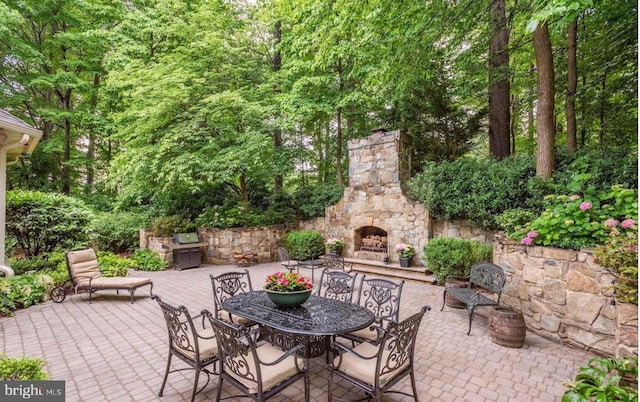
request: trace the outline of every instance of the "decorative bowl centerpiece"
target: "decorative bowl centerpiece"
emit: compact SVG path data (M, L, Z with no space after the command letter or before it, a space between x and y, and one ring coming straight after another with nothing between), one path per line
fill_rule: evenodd
M264 288L268 298L275 304L280 307L287 308L296 308L305 302L311 294L313 286L310 280L303 277L298 273L284 272L277 272L268 276L265 283Z

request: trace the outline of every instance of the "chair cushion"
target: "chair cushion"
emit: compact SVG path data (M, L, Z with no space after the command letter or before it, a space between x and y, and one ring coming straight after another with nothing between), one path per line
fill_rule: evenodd
M237 315L232 315L227 311L223 309L219 309L217 312L218 314L218 318L225 321L240 325L248 324L252 323L252 321L243 317L241 317Z
M107 289L132 289L149 284L152 282L150 278L136 277L99 277L92 280L90 285L94 288ZM80 286L88 286L89 282L88 281Z
M376 330L372 330L368 327L357 331L350 332L348 335L360 338L367 340L373 341L377 340L378 333Z
M99 270L98 261L94 249L85 249L83 250L76 250L67 253L67 259L71 273L71 274L79 285L85 285L89 283L89 278L93 279L101 277L101 274Z
M200 356L200 360L204 361L217 356L218 352L217 342L212 328L208 327L198 331L198 344ZM175 349L184 356L195 361L196 357L194 352L180 347L176 344L174 344ZM194 345L193 334L188 330L189 345Z
M281 362L273 366L261 365L261 369L263 388L263 392L270 389L299 372L296 366L294 356L289 356ZM261 361L269 363L277 359L285 353L283 351L269 344L263 344L256 349L256 353ZM246 378L241 377L230 371L227 372L239 381L248 389L250 393L258 393L257 383ZM251 352L246 358L248 364L248 368L253 374L257 380L256 363L253 359Z
M334 358L334 366L339 364L338 370L350 376L373 386L375 381L376 373L376 359L363 359L350 353L344 352L342 355L342 362L339 361L340 357ZM353 351L363 356L368 357L378 354L379 347L368 342L364 342L356 346ZM408 358L401 366L381 376L380 377L380 385L384 385L398 374L400 371L409 366L410 361ZM383 368L390 354L388 350L383 351L382 362Z

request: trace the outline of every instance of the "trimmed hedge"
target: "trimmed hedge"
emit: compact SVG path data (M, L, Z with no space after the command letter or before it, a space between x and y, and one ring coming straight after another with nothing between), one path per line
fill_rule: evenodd
M319 232L311 231L292 231L285 235L282 240L282 245L289 253L292 259L301 261L314 259L323 254L325 250L324 239Z
M429 270L434 273L439 283L442 284L446 282L449 277L469 277L471 266L478 262L487 261L492 262L492 257L493 249L492 245L477 241L458 238L434 238L423 249L423 258Z

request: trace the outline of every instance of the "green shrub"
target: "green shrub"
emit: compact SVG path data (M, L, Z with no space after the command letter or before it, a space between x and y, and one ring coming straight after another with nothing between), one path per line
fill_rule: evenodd
M137 249L132 256L130 260L134 262L138 269L145 271L159 271L167 269L167 262L159 258L157 254L147 249Z
M308 219L325 215L325 208L336 203L343 197L344 187L336 184L324 184L322 185L300 187L293 196L293 202L302 213L302 219Z
M587 189L583 195L551 195L544 197L544 203L546 208L541 215L520 229L507 233L508 237L518 240L525 245L541 245L572 249L578 249L586 247L593 247L604 244L609 236L609 230L606 226L606 222L611 221L621 222L628 219L636 220L638 215L638 194L637 190L614 186L608 191L597 191L592 188Z
M90 226L92 215L84 203L73 198L59 194L36 192L19 190L7 192L6 225L7 234L15 238L27 257L34 257L52 251L57 247L70 248L85 244L89 240Z
M492 261L492 254L493 250L492 245L476 241L457 238L436 238L431 240L423 249L423 259L430 271L434 273L439 283L442 284L446 282L449 277L468 277L470 273L470 269L473 264L484 261Z
M123 258L111 252L98 252L97 255L99 265L99 269L102 275L106 277L122 277L126 276L128 268L137 268L134 263L129 259Z
M325 249L324 244L324 240L322 236L319 232L311 231L292 231L285 235L282 240L282 245L289 253L292 259L297 260L309 260L314 259L323 254Z
M98 248L105 251L122 252L135 249L139 243L139 232L141 228L145 228L149 225L149 220L146 214L136 213L125 213L103 212L97 214L93 221L93 225L98 243Z
M194 229L193 225L187 220L177 215L161 217L156 218L152 221L150 225L150 229L156 236L163 237L170 237L174 235L172 234L179 233L189 232Z
M638 357L610 358L593 357L587 365L580 367L573 383L568 381L562 385L569 388L562 397L562 402L587 401L638 401L637 381L638 375ZM623 382L628 378L635 381L635 387Z
M508 210L496 217L496 222L504 229L506 233L519 231L521 228L525 227L526 224L535 219L537 215L532 211L520 208L517 208Z
M15 275L21 275L30 272L36 272L50 270L56 270L60 264L65 262L63 252L54 252L31 258L13 258L9 259L9 264L14 271Z
M545 187L540 188L535 180L529 185L529 179L535 176L535 164L533 158L526 156L514 156L499 162L493 159L477 159L467 158L445 163L428 163L423 171L412 178L409 184L410 195L421 201L435 218L444 220L457 219L468 219L475 225L487 229L494 229L499 227L494 217L508 209L519 207L527 209L539 209L538 201L545 192L540 193Z
M610 227L610 232L609 237L604 245L597 247L594 253L596 257L596 262L608 269L616 276L614 283L615 296L618 301L638 304L638 238L637 225L635 224L626 230L622 227L622 231L617 227Z
M45 361L38 358L27 358L29 357L15 358L9 357L2 353L0 355L0 380L5 381L16 381L39 380L47 380L48 377L44 369Z
M47 297L48 293L55 285L54 281L48 274L29 274L0 279L0 314L7 315L11 315L14 310L21 308L25 308L40 303Z

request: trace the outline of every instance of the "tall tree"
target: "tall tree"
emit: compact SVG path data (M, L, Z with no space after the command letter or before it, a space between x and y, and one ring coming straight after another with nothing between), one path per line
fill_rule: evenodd
M491 39L489 51L489 138L489 147L491 155L499 160L509 156L511 151L510 138L510 92L508 43L509 35L506 23L504 0L493 0L491 6L492 28Z
M536 174L544 178L550 178L553 172L555 156L555 116L554 114L555 106L554 70L552 49L548 26L546 23L540 23L536 28L533 34L533 45L535 54L537 69L538 93L538 101L536 119L537 127L538 149L537 153Z
M577 88L577 32L578 22L576 17L568 26L568 47L567 70L567 87L565 111L566 116L567 136L567 148L572 151L577 150L577 132L575 106L575 99Z

